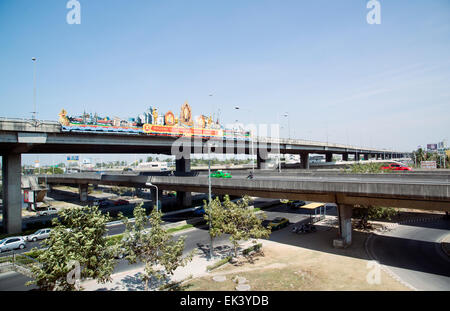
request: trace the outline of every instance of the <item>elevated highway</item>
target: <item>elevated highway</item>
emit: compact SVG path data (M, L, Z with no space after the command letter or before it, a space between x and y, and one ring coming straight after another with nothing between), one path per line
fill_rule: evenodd
M132 154L145 153L176 155L176 171L180 173L187 173L191 172L190 163L191 154L207 153L209 141L200 139L153 136L142 134L77 132L63 132L59 123L50 121L10 119L0 118L0 153L2 157L3 201L3 227L7 233L20 232L20 211L22 200L20 185L21 173L21 153L44 153L48 154L55 153L65 154L72 153L125 153ZM222 138L213 142L217 145L211 149L214 154L254 154L257 159L257 168L263 169L267 167L270 154L300 154L301 168L309 169L309 153L321 153L326 155L326 161L331 163L333 154L342 154L343 159L347 161L350 155L357 161L362 155L365 160L374 159L399 158L404 157L406 153L392 150L388 151L379 149L293 139L282 139L266 137L253 137L251 141L247 141ZM191 194L187 191L178 191L178 197L184 206L189 206L191 202Z
M351 244L351 221L352 209L358 206L377 206L434 210L450 212L450 174L426 174L422 173L384 174L357 174L317 173L306 174L291 174L273 175L262 173L256 174L253 180L246 179L246 174L235 174L232 179L223 179L211 178L211 189L214 194L246 195L269 198L314 201L328 203L335 203L338 207L340 238L334 241L336 247L345 247ZM39 177L39 180L48 184L55 183L77 184L87 190L87 184L109 184L139 187L148 187L149 184L156 185L159 189L181 191L208 193L208 178L204 172L182 176L160 176L92 174L81 174Z
M4 154L12 151L24 153L148 153L172 154L173 143L178 138L143 135L115 133L69 132L62 132L59 122L0 118L0 153ZM339 144L318 142L298 139L285 139L265 137L254 137L253 142L253 148L257 150L261 149L270 151L274 146L279 146L280 153L299 154L305 153L342 154L353 154L395 158L403 156L406 152L354 146ZM244 153L251 154L251 141L236 141L232 139L224 139L216 142L224 148L213 148L213 152L230 152L227 148L234 149L234 153ZM202 152L205 148L205 141L189 139L190 153Z

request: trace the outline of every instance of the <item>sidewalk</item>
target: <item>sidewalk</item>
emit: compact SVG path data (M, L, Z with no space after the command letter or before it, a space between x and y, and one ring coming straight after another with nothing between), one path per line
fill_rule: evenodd
M163 283L157 282L153 282L153 284L149 284L149 290L157 290L162 285L171 282L179 282L191 278L196 278L210 275L206 268L226 257L230 251L230 247L227 245L216 246L214 247L216 256L214 260L208 260L209 248L197 249L193 259L184 267L179 267L170 278L170 279ZM143 291L145 288L145 284L141 280L144 267L143 267L114 274L111 276L112 282L104 284L99 284L94 280L88 280L81 283L81 285L85 291ZM240 244L240 250L241 250L251 245L251 241Z

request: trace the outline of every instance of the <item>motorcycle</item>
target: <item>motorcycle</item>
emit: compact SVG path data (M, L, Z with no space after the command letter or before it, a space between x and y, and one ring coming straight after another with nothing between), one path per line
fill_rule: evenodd
M315 226L311 224L303 224L297 227L293 227L291 230L292 233L305 233L316 232L317 230Z

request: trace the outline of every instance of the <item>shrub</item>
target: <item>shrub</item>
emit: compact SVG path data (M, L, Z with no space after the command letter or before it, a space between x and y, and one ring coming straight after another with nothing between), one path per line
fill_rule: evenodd
M257 244L256 244L244 250L243 251L243 255L246 256L252 252L254 251L256 252L260 250L262 246L262 245L263 244L259 243Z

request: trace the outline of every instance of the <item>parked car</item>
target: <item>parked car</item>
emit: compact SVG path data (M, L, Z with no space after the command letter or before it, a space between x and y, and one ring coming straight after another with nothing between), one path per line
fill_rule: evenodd
M280 229L285 227L289 225L289 221L287 218L281 217L277 217L268 223L268 226L272 231Z
M30 235L24 237L25 242L26 241L30 241L35 242L38 240L40 240L48 238L50 234L51 230L52 229L46 228L44 229L40 229L38 230L34 233Z
M103 199L94 199L93 205L96 206L101 207L99 208L106 207L110 204L106 198L101 198Z
M409 167L403 164L395 163L390 163L389 165L381 167L382 170L387 170L404 171L410 171L412 170L411 167Z
M122 199L121 199L114 201L114 205L116 206L121 205L125 205L130 204L130 202L126 200Z
M8 237L10 238L6 238L0 241L0 252L8 251L16 249L23 249L26 247L26 243L23 239L22 237Z
M46 208L42 210L37 211L36 214L38 216L45 216L49 215L56 214L58 213L57 209L52 207L47 207L49 208Z
M211 173L211 175L210 176L214 178L232 178L231 174L229 173L223 172L222 170L218 170L218 171Z
M193 211L194 215L199 216L201 216L205 214L205 212L204 207L199 207L201 208L198 208Z

